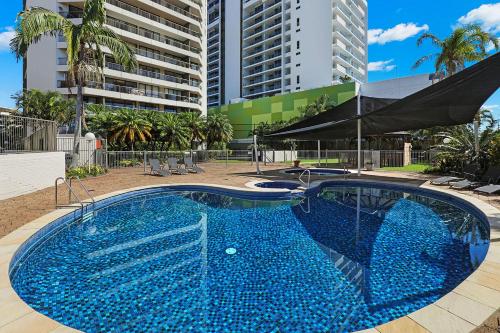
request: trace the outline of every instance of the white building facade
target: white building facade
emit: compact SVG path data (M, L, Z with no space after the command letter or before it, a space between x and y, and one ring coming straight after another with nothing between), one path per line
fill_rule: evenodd
M104 80L97 82L88 82L84 88L85 104L102 104L112 107L173 112L197 111L206 115L206 0L106 0L107 25L135 51L139 66L134 72L127 72L113 60L111 55L107 55L104 71ZM56 90L66 95L76 95L76 88L67 86L66 43L63 37L45 38L30 48L26 59L25 70L25 84L27 89ZM26 7L42 7L55 11L77 23L81 22L84 0L26 0Z
M285 93L328 86L350 80L360 83L367 83L367 48L368 6L365 0L209 0L208 16L213 18L208 27L208 106L218 106L239 98L252 99Z

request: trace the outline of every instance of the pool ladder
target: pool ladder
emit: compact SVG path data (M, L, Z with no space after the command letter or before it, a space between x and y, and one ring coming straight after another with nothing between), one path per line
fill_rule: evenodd
M80 206L81 216L84 221L90 218L94 215L95 204L95 200L91 194L89 189L83 184L79 177L74 176L67 179L60 177L55 180L55 202L56 208L72 208L76 207L72 203L73 196L77 201ZM68 190L68 200L69 204L59 204L58 193L58 186L60 182L65 185ZM90 201L81 200L73 188L73 180L77 180L79 185L89 197ZM86 215L84 212L85 205L92 205L92 211Z
M309 169L305 169L300 175L298 179L303 186L306 190L309 189L310 185L311 171ZM307 182L307 183L303 181L302 177L306 174L308 175Z

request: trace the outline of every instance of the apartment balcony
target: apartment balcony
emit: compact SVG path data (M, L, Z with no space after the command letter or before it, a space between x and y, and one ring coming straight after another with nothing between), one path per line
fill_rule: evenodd
M281 75L273 75L259 79L245 80L243 86L244 89L249 89L256 86L260 85L264 85L282 80L282 79Z
M190 80L175 76L163 74L158 72L150 71L141 69L137 69L131 72L124 69L121 65L114 63L107 62L105 68L122 73L122 75L118 75L119 78L127 79L142 82L140 83L157 84L172 88L189 90L195 92L200 92L199 90L201 86L201 81L197 80ZM154 82L154 80L168 82L173 84L163 84L160 82ZM139 78L135 76L140 76Z
M364 49L368 46L365 44L361 45L358 43L353 42L347 35L338 30L337 30L333 32L334 40L333 42L335 43L335 39L340 39L345 45L350 46L352 51L358 52L359 55L358 58L364 58L366 55L366 49Z
M275 0L273 1L265 2L252 9L249 10L245 5L243 5L244 9L244 19L243 21L245 22L266 11L271 10L280 5L282 1L280 0Z
M359 82L366 82L366 76L364 76L354 72L353 70L343 66L337 63L334 63L333 68L333 72L334 76L343 76L347 75Z
M268 38L273 37L275 32L268 34L269 31L277 27L282 25L282 21L281 18L265 25L261 26L258 28L247 29L243 31L243 40L246 41L250 39L251 38L255 38L257 37L265 34L265 38ZM281 35L281 28L279 32Z
M175 66L184 68L190 70L195 71L194 75L195 74L201 75L201 65L184 61L171 57L161 54L141 49L134 49L136 55L155 60L168 64Z
M119 9L128 12L127 17L132 19L132 14L142 17L136 21L142 21L143 23L147 23L152 26L155 26L155 22L159 26L163 28L166 32L175 33L179 34L179 35L192 40L196 42L200 42L201 33L193 30L162 17L159 16L119 0L106 0L107 7L108 11L119 13ZM146 22L151 21L153 22Z
M201 57L201 49L181 42L172 38L150 31L111 17L107 17L106 24L113 28L116 28L118 34L134 39L140 42L144 42L144 38L158 43L150 43L154 45L162 46L171 51L176 52L182 55L186 55L194 57ZM125 35L123 32L130 33Z
M84 95L106 97L121 100L128 100L136 102L155 104L167 105L188 108L193 108L201 110L201 99L198 97L183 96L159 92L142 90L134 87L120 86L114 84L89 81L84 88ZM73 94L77 92L75 87L69 87L65 81L58 81L58 87L60 92L64 94L68 94L67 88L72 89Z
M334 63L339 63L346 67L356 71L361 75L364 76L366 73L364 69L364 68L356 63L351 57L346 57L346 56L339 53L334 53L333 55L333 59Z
M173 11L177 13L176 17L181 18L183 18L183 16L192 20L194 20L200 24L202 20L201 16L194 15L194 14L190 12L168 2L164 0L147 0L153 2L161 6Z
M274 10L266 12L260 17L259 17L252 21L248 21L244 22L243 26L243 30L249 30L254 28L260 25L266 25L271 23L272 25L272 20L279 18L281 19L282 13L281 7L279 6L274 9Z

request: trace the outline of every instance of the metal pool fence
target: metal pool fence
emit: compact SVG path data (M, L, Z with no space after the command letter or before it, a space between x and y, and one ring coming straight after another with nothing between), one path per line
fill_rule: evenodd
M0 153L44 152L56 151L56 140L57 126L56 122L6 114L0 114Z
M97 149L87 153L83 152L81 156L86 156L84 164L97 164L110 169L125 168L147 168L150 159L159 159L161 163L166 163L168 158L175 158L182 164L184 157L191 157L195 163L218 163L228 166L232 164L244 163L249 164L254 163L255 159L254 153L249 150L198 150L176 151L107 151L103 149ZM296 159L301 160L301 165L316 165L332 167L340 167L357 168L358 151L352 150L321 150L319 157L317 150L286 151L282 150L263 150L258 153L260 163L266 164L280 163L289 164ZM361 155L361 164L364 168L366 163L373 163L375 167L402 167L404 163L404 153L400 151L374 151L364 150ZM411 164L423 164L432 165L437 152L429 151L412 151L411 156Z

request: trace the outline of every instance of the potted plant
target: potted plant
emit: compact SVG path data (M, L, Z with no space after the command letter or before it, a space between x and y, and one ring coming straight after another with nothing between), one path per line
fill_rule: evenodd
M295 168L299 168L300 166L301 161L299 160L295 160L294 159L293 164Z

